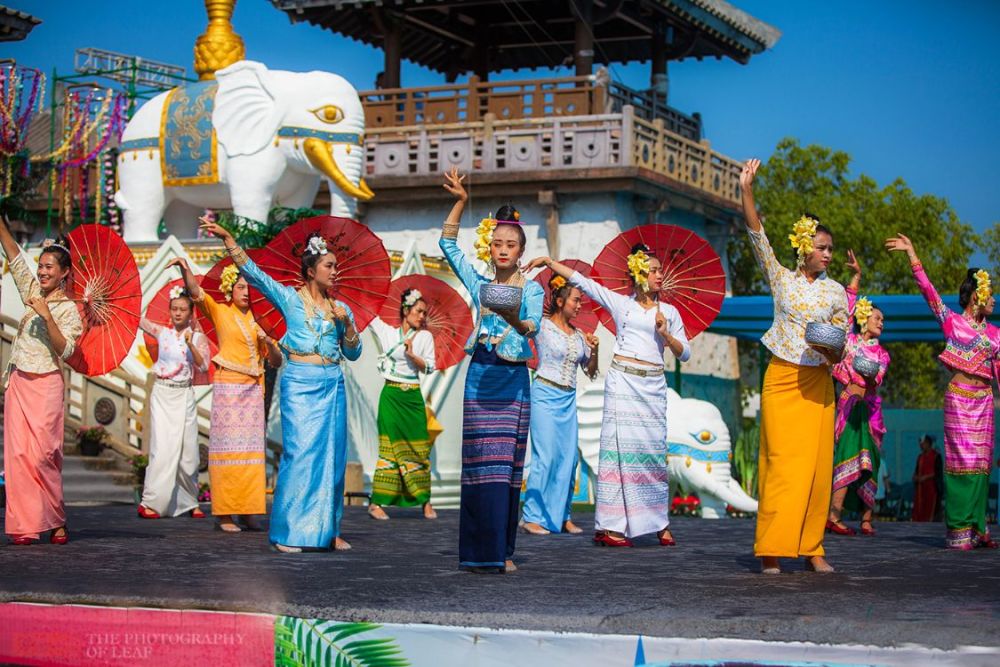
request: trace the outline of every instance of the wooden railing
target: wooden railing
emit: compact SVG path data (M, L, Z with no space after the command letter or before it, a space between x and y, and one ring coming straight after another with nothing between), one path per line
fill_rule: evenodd
M605 167L640 167L734 204L740 203L739 186L740 163L713 151L707 141L694 141L670 130L663 119L648 121L636 116L634 108L627 104L620 113L504 120L489 115L479 121L370 129L366 136L366 177L437 175L453 166L462 171L486 172L600 168Z
M467 83L425 87L384 89L360 92L368 131L389 128L478 122L484 120L488 114L500 121L598 115L615 112L620 113L625 106L632 106L637 117L651 121L662 119L669 130L693 141L701 140L701 127L699 118L684 114L668 106L662 97L646 91L638 91L608 80L605 74L587 76L517 81L483 82L473 75Z

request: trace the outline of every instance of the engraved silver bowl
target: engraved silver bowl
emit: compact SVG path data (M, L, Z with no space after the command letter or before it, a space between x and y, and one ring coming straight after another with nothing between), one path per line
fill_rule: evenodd
M522 298L522 288L513 286L490 283L483 283L480 288L480 304L485 307L495 311L507 311L519 308Z
M876 376L880 370L880 365L878 361L859 352L853 358L852 367L857 373L863 377L867 378L871 378Z
M846 334L844 330L840 328L826 323L815 322L811 322L806 325L805 338L807 344L814 348L821 348L833 351L839 353L844 349Z

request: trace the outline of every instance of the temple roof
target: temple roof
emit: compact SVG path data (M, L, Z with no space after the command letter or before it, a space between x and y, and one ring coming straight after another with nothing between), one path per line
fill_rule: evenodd
M23 12L1 5L0 6L0 42L11 41L19 41L25 39L35 25L41 24L41 20L27 13Z
M285 12L293 22L304 21L380 48L387 21L402 25L402 58L442 73L454 75L472 71L477 44L489 44L489 71L526 68L566 66L572 64L578 0L270 0L275 7ZM651 59L653 24L664 22L667 59L726 57L745 64L751 57L773 46L780 37L780 31L722 0L593 0L592 30L596 42L594 58L597 63L621 63Z

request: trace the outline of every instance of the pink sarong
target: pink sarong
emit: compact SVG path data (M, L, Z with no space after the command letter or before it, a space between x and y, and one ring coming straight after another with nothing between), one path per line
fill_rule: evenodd
M852 394L845 391L840 395L836 409L835 436L835 442L839 440L847 424L850 413L857 401L866 401L869 411L869 431L876 444L881 448L883 438L886 432L881 405L881 397L875 394L863 396Z
M4 420L4 459L6 494L5 532L9 535L37 539L40 533L64 526L66 522L61 476L64 434L64 381L61 373L57 371L43 374L32 374L13 369L5 395Z

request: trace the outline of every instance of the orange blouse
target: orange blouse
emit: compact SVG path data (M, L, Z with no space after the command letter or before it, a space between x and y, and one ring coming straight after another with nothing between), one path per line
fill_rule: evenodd
M234 304L220 304L202 289L200 297L195 300L199 307L212 322L215 328L219 344L219 352L211 361L216 365L215 382L222 384L262 384L264 375L264 360L268 354L263 330L256 323L251 312L242 313Z

